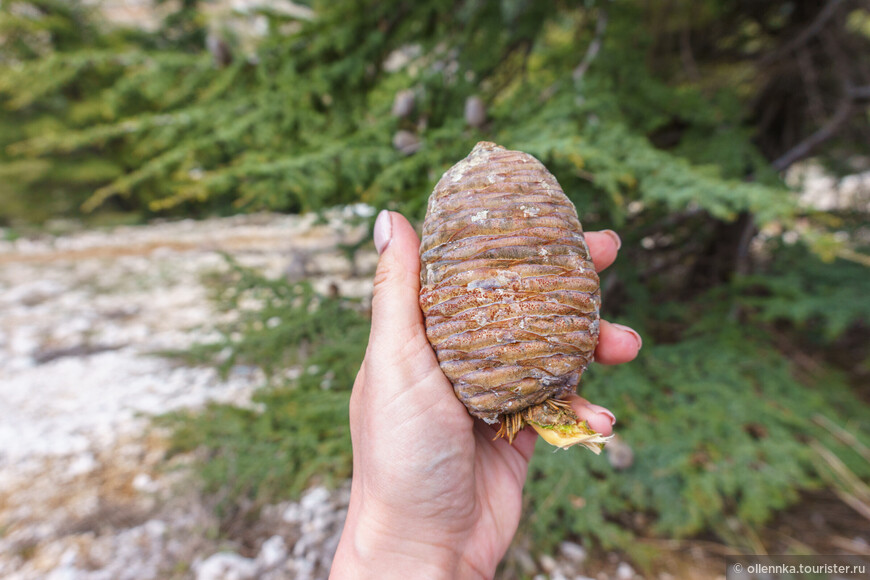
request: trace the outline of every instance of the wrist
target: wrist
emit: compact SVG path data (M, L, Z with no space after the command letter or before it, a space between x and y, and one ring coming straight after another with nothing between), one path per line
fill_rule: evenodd
M462 553L464 546L454 546L452 542L438 543L433 541L432 536L420 537L419 533L408 529L397 533L384 526L375 518L357 518L349 514L332 567L330 580L360 579L375 578L380 580L394 578L405 580L409 578L425 580L490 580L495 570L487 573L478 570L464 558Z
M355 534L343 534L333 564L329 580L401 579L442 580L462 578L456 569L455 560L448 554L406 541L385 542L381 543L354 538Z

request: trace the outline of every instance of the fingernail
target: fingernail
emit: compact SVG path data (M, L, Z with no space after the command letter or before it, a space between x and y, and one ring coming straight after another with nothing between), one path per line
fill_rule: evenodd
M382 254L391 241L392 235L391 217L388 210L382 210L379 214L375 222L373 232L374 244L379 255Z
M591 404L586 405L597 414L606 416L610 419L611 425L616 425L616 419L612 412L605 408L598 405Z
M617 250L621 248L621 239L615 231L607 229L609 230L602 230L602 232L612 238L616 244Z
M640 335L633 329L627 326L615 323L610 323L615 327L619 328L621 330L630 333L635 339L637 343L638 350L642 349L642 339Z

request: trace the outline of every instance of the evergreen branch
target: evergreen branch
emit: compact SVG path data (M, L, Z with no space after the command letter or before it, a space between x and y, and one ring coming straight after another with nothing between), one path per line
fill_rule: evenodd
M176 167L186 158L194 157L198 151L219 142L236 140L256 122L262 113L254 108L249 114L241 117L235 123L215 129L200 137L172 148L145 163L141 167L126 175L99 189L82 204L82 211L91 212L113 196L130 192L136 186L148 179L163 174ZM175 197L172 203L164 201L155 203L155 208L167 208L194 196ZM203 119L208 118L209 107L203 107L198 110ZM186 119L190 120L191 115L188 110Z
M115 138L124 137L130 138L136 134L162 127L173 127L180 128L193 126L203 121L213 121L217 112L224 110L229 106L234 112L250 103L250 99L242 98L230 103L220 102L205 106L196 106L170 113L147 114L125 119L117 123L96 126L79 131L45 135L9 145L7 149L10 155L23 155L36 156L54 153L69 153L86 147L103 144Z
M813 417L813 421L828 431L835 437L845 445L854 450L866 461L870 464L870 447L864 444L853 434L826 416L821 413Z
M199 95L199 100L203 102L210 102L220 98L226 94L234 85L239 79L240 75L248 64L241 61L234 61L230 66L224 69L208 84L201 91Z
M0 92L7 93L10 97L7 106L13 110L20 110L33 105L43 98L67 87L72 81L81 77L85 71L105 67L111 67L119 71L129 69L138 65L153 65L159 68L188 66L202 59L199 55L190 55L174 53L151 53L131 51L120 53L114 50L86 50L73 53L53 53L45 58L32 63L16 63L0 69L5 73L0 75Z
M870 487L864 482L836 455L816 440L812 440L810 445L827 466L829 471L826 475L830 482L834 484L836 493L842 500L868 520L870 520Z
M836 256L842 259L847 260L870 267L870 255L858 252L849 248L841 248L836 251Z
M127 193L135 186L150 178L165 172L179 164L187 154L190 149L179 147L171 150L149 161L133 172L127 174L107 185L96 190L81 206L81 210L86 213L90 213L110 198L116 195Z

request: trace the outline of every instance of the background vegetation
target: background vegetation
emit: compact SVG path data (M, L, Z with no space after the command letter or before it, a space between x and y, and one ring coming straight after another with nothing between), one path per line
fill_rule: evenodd
M870 503L860 479L870 477L870 351L867 347L870 286L867 191L824 211L802 203L780 176L809 155L835 176L866 170L870 127L870 5L854 0L539 2L532 0L317 1L292 5L270 3L257 11L262 30L255 40L208 20L196 0L170 5L156 32L107 28L76 2L0 0L0 220L10 227L62 215L200 216L260 210L303 212L358 200L422 218L429 190L444 170L484 139L530 152L546 163L576 203L586 229L613 228L624 238L621 258L602 280L607 318L633 325L646 337L640 360L618 368L595 367L584 382L584 394L616 411L620 436L634 450L634 462L616 466L587 454L538 454L532 470L525 528L542 551L569 535L639 553L637 539L712 536L750 550L762 525L813 489L832 489L859 511ZM349 474L348 392L364 348L367 320L359 305L341 298L317 296L310 288L233 267L231 276L213 281L218 305L242 312L220 341L189 354L219 364L258 364L273 373L272 385L260 394L261 411L213 406L201 414L166 417L176 428L175 451L200 450L207 490L221 494L228 519L238 515L239 497L274 502L316 481L337 481ZM297 364L305 371L296 379L285 379L284 368ZM243 309L245 295L255 296L261 308Z

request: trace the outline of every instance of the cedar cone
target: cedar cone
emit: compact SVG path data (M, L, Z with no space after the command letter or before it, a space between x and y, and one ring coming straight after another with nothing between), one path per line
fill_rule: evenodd
M574 414L564 397L574 392L595 350L599 332L600 284L574 207L545 165L527 153L507 150L493 143L481 142L462 160L444 174L430 197L421 240L421 302L428 339L434 348L441 368L471 415L490 423L502 423L497 435L510 440L526 425L531 425L550 443L563 448L579 443L599 453L607 438L593 431Z

